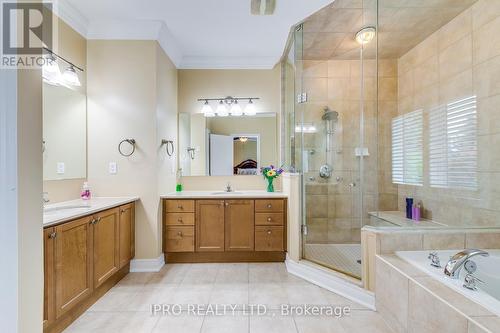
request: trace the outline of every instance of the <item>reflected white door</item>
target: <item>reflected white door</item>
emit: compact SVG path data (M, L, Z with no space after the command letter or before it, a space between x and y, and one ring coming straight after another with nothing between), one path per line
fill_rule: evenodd
M222 135L210 134L210 176L222 176L233 175L233 136L228 136Z

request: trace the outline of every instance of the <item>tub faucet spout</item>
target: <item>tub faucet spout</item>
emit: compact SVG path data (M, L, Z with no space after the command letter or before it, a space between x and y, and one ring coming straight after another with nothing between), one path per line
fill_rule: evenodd
M446 275L453 279L458 279L460 272L466 261L472 258L472 257L480 255L485 257L489 256L489 253L485 251L477 249L467 249L458 253L451 257L451 258L446 265L444 271L445 275Z

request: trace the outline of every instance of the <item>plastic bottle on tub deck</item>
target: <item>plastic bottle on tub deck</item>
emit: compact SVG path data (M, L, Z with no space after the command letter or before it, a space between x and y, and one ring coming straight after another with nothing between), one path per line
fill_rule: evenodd
M406 199L406 218L408 219L412 219L413 200L413 198L406 197Z

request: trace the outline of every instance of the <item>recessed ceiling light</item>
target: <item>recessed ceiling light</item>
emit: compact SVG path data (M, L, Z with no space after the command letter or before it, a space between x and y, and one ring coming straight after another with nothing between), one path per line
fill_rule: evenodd
M371 26L367 27L365 27L356 33L355 38L358 43L362 45L367 44L371 42L375 36L376 32L376 28Z

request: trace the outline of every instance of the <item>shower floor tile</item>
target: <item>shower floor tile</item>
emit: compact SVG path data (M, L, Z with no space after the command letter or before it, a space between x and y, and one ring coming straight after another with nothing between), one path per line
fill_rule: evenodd
M305 258L314 262L325 265L331 268L359 277L361 277L361 266L360 262L361 258L361 244L305 244Z

